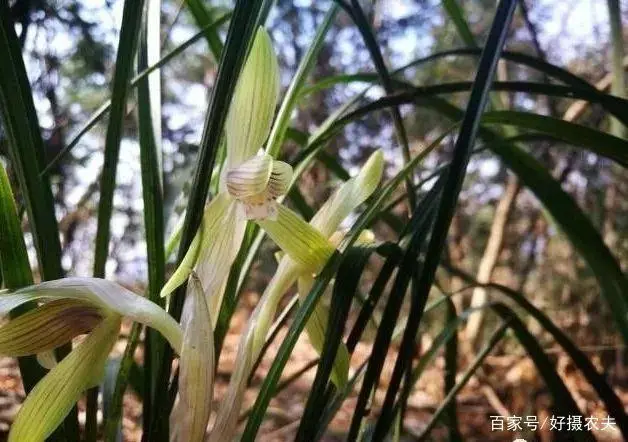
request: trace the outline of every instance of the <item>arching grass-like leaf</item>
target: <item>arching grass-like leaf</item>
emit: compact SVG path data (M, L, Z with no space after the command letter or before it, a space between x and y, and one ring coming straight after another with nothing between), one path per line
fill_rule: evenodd
M5 288L14 289L33 284L29 260L10 184L4 166L0 164L0 270ZM46 373L33 356L19 358L20 371L25 390L27 394ZM25 305L11 311L11 317L15 318L29 310L32 306Z
M358 248L347 251L339 268L334 287L326 335L320 362L305 408L297 434L297 440L306 440L316 433L321 416L320 411L325 406L325 394L330 376L337 361L337 353L343 344L342 338L352 299L356 290L365 266L374 248ZM338 390L346 387L346 381L342 384L336 383Z
M494 111L483 115L482 122L488 124L511 125L541 133L571 144L584 147L598 154L612 159L624 167L628 167L628 141L606 133L560 119L542 115L525 112L507 111Z
M444 178L443 188L425 256L424 264L417 281L413 286L413 295L408 321L383 406L383 411L376 426L374 438L382 438L388 431L393 417L390 412L407 365L411 362L415 338L429 292L444 249L449 228L455 209L473 147L480 125L481 116L487 101L490 88L496 69L499 57L506 39L516 4L515 0L501 0L497 8L493 21L480 61L473 86L460 128L449 168ZM357 425L354 417L352 424L353 435L357 436Z
M604 375L598 371L589 358L569 337L556 326L548 316L534 306L523 294L500 284L494 283L480 284L470 275L445 263L444 267L455 275L476 286L497 290L511 300L515 302L530 315L550 334L569 356L602 400L610 415L614 417L618 427L624 436L628 439L628 416L625 411L623 403L608 383Z
M463 10L456 0L443 0L442 5L454 24L458 33L465 44L470 47L478 47L477 43L473 35L465 18L465 15Z
M13 18L8 1L0 3L0 57L3 61L0 65L0 114L6 139L10 159L23 195L39 264L39 269L42 279L48 280L63 277L63 270L61 264L61 246L52 193L48 180L40 175L44 160L44 147L32 94L19 42L14 27ZM76 408L70 413L63 430L68 438L78 438L78 424ZM66 345L58 350L58 356L63 358L69 351L72 345Z
M481 365L484 360L501 340L504 336L509 327L509 323L504 323L495 331L487 341L486 345L478 354L467 370L466 370L458 383L450 390L448 394L441 402L439 406L417 440L422 441L426 440L432 430L437 423L441 415L446 411L461 389L467 384L471 377Z
M296 105L302 89L307 78L312 69L324 42L325 37L337 14L338 10L338 5L332 4L318 28L315 36L306 53L301 61L284 97L267 142L266 152L275 158L278 154L284 139L292 113Z
M3 61L0 65L0 112L10 160L24 198L43 279L55 279L61 277L63 273L61 265L61 249L51 189L48 181L39 175L44 159L44 147L31 90L19 44L13 25L12 15L7 2L0 2L0 57Z

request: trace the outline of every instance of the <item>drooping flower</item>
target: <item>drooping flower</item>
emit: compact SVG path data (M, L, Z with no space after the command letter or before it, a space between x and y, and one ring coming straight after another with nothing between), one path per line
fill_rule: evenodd
M279 300L297 281L301 300L308 294L315 276L331 256L343 235L338 229L342 221L374 192L382 176L384 161L380 151L371 156L358 175L344 183L326 202L308 224L285 206L277 206L277 218L256 221L285 252L276 272L251 316L239 344L235 370L231 377L228 391L219 408L216 422L210 434L210 441L217 442L232 439L236 428L244 394L254 361L258 358L273 320ZM322 298L317 304L312 315L306 324L306 330L312 344L320 355L323 347L329 309ZM331 380L339 387L346 383L349 369L349 353L343 342L336 355Z
M28 302L39 302L41 305L0 327L0 354L14 357L49 352L82 334L89 333L87 337L67 356L50 370L30 392L11 427L9 442L42 442L56 429L85 390L100 383L108 355L118 338L122 316L158 330L168 341L174 350L180 355L184 340L181 328L162 308L148 300L112 282L96 278L66 278L41 283L12 292L4 291L0 295L0 315L5 315L15 308Z

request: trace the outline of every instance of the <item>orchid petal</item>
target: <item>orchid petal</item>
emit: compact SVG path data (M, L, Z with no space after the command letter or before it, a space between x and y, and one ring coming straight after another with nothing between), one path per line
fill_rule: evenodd
M276 198L286 193L289 187L293 174L293 168L288 164L284 162L275 160L273 163L272 172L268 185L268 192L272 198Z
M251 158L242 164L227 171L226 185L228 192L242 203L244 207L246 218L251 220L264 219L277 219L277 207L276 198L286 192L292 177L292 167L284 162L273 160L268 154L262 154Z
M161 290L160 296L164 297L168 295L185 282L198 261L203 248L207 247L210 241L214 231L224 225L230 223L225 218L233 200L226 193L221 193L208 204L205 208L201 225L182 261L179 266Z
M6 314L12 309L29 301L44 299L72 299L85 302L100 308L106 312L113 312L129 318L134 321L144 324L158 331L167 339L174 350L179 353L181 349L182 334L179 326L175 320L159 306L148 300L113 282L98 278L70 277L57 280L47 281L0 296L0 315Z
M330 237L338 228L340 224L350 213L367 199L376 189L382 177L384 166L384 161L382 151L376 151L369 158L358 174L346 182L332 195L311 220L310 224L323 234L323 236Z
M329 316L329 306L325 304L323 296L317 303L311 315L306 324L306 331L312 345L319 355L321 355L324 347ZM350 364L350 356L347 348L344 342L340 342L335 358L331 375L331 379L338 389L343 389L347 382ZM299 295L300 302L304 302L312 287L314 279L307 275L306 277L300 277L298 281Z
M110 315L101 322L86 339L44 377L34 388L27 397L12 426L8 442L42 442L54 431L71 409L84 391L98 383L104 373L104 366L110 351L117 339L121 322L119 315Z
M179 401L177 415L181 422L177 427L179 431L177 437L179 441L195 442L204 440L210 415L213 392L214 366L214 346L212 322L201 284L197 277L193 274L188 285L187 295L184 307L182 324L184 331L183 344L180 358Z
M50 302L26 313L10 321L0 328L0 354L15 357L30 355L54 349L70 341L77 336L91 331L102 319L102 311L91 305L80 301L63 299Z
M216 218L212 224L204 226L199 255L194 269L201 282L205 295L210 315L216 319L219 312L225 287L232 263L235 259L243 241L246 228L246 221L239 213L239 208L235 201L229 195L225 196L231 201L220 218Z
M243 198L252 196L263 192L267 186L273 171L273 159L270 155L265 154L252 157L243 163L227 171L227 178L226 183L229 193L236 198Z
M335 250L331 243L318 231L289 209L282 205L278 206L278 215L276 220L265 219L256 221L282 250L292 259L305 271L314 274L320 270Z
M229 168L239 165L248 158L256 154L268 137L278 99L280 83L278 62L270 37L264 28L260 28L257 33L246 62L239 77L226 121L225 130L227 145L227 164Z

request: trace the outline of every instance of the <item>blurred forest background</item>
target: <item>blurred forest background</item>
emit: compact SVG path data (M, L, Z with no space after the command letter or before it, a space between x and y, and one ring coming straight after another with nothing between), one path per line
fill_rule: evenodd
M588 354L628 404L628 357L593 275L539 205L490 151L474 154L449 236L448 262L481 282L498 282L521 292L548 315ZM122 0L16 0L12 6L45 140L48 161L58 155L71 137L109 96L122 10ZM610 89L611 49L607 2L600 0L521 0L508 39L506 49L541 57L589 80L601 89ZM184 205L181 195L191 178L216 63L205 39L200 39L161 69L163 93L162 136L165 202L170 216L166 224L170 231ZM525 145L563 185L593 221L625 270L628 262L628 176L616 163L588 152L545 140ZM98 123L50 173L62 235L63 265L68 275L89 275L91 271L105 125ZM543 408L544 386L521 348L507 342L492 355L459 397L459 423L468 440L507 440L508 433L491 432L488 415L535 415ZM422 56L443 50L467 47L441 3L436 0L381 0L364 3L389 66L394 70ZM107 276L131 287L147 280L136 115L131 99L122 144L112 222L112 250L107 266ZM280 60L283 87L287 86L326 11L328 2L320 0L278 0L267 24ZM325 151L338 157L351 172L376 148L384 148L391 173L402 165L389 114L380 111L348 127ZM341 12L329 33L310 82L334 75L373 72L370 57L356 28ZM504 108L533 111L605 130L613 124L598 107L567 99L549 99L523 93L498 92L492 96ZM338 84L310 95L294 116L293 126L306 132L314 129L349 98L363 90L364 84ZM406 69L399 77L418 85L473 80L477 58L457 57ZM292 386L273 403L274 423L265 422L266 440L290 440L290 423L298 417L313 373ZM162 0L162 53L166 53L196 33L200 27L183 0ZM270 244L256 267L226 343L224 358L233 357L239 330L274 267ZM414 153L419 151L450 125L431 111L401 107ZM417 427L442 398L442 360L425 376L409 402ZM551 348L547 348L585 415L606 415L589 387L583 384L560 351ZM305 174L299 186L308 206L317 207L328 196L338 178L319 162ZM484 41L496 6L493 0L461 0L478 46ZM2 421L10 422L20 398L12 362L4 359L0 376ZM471 360L482 335L495 319L475 315L460 332L462 365ZM543 74L504 61L499 67L499 80L544 82ZM460 292L469 284L462 277L440 270L437 279L444 292ZM477 287L452 298L459 309L483 302L487 294ZM419 179L427 177L449 156L447 147L432 154L417 173ZM126 437L133 441L138 409L131 396L127 401ZM305 345L294 354L286 372L294 372L315 355ZM283 148L281 158L289 162L298 154L298 147L288 142ZM392 237L393 227L383 226L375 232L379 240ZM459 106L466 104L467 93L450 96ZM599 439L618 440L618 432L606 431ZM221 0L211 1L212 13L220 14ZM544 336L532 320L529 325L543 343ZM428 331L422 336L422 348L433 339ZM0 157L7 155L0 128ZM383 96L383 90L372 88L369 97ZM623 5L624 22L628 22L628 4ZM402 204L396 209L402 215L407 208Z

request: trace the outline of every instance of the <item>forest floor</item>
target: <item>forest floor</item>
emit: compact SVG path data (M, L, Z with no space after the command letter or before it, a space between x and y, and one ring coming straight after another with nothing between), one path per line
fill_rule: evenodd
M553 415L550 409L551 399L531 361L522 354L518 356L499 353L487 358L480 371L470 381L458 396L457 407L459 425L464 441L513 441L519 438L530 441L574 440L569 431L573 417ZM265 442L293 441L315 371L313 367L277 395L271 403L257 440ZM599 428L593 433L598 441L622 441L616 425L608 421L606 411L595 393L566 356L557 350L551 353L559 372L583 414L584 418ZM444 361L440 356L423 374L409 401L405 422L407 433L404 440L413 440L426 425L444 397L443 390ZM0 358L0 441L6 440L7 432L24 398L17 365L12 358ZM238 341L250 309L240 308L233 319L232 328L226 338L217 376L214 405L217 406L227 387L229 375L233 368ZM124 441L139 441L141 433L141 404L130 390L125 397L123 425ZM344 441L343 431L348 428L357 397L355 392L345 402L330 425L324 441ZM281 331L258 368L246 397L244 410L251 406L285 333ZM284 380L318 356L303 335L298 343L283 374ZM378 386L373 413L377 413L377 405L383 402L387 384L395 361L389 357L383 371L384 382ZM352 357L352 367L357 367L370 356L368 346L359 345ZM628 376L621 376L622 382L614 382L615 390L624 404L628 405L628 384L624 381ZM589 355L600 370L606 371L608 362L595 353ZM446 429L438 426L432 434L432 440L447 440ZM471 359L460 356L459 374L463 372ZM252 294L244 299L245 306L251 309L256 297ZM125 342L121 339L113 352L120 354L124 350ZM535 419L544 429L530 433ZM84 421L83 404L79 404L79 420ZM429 338L423 338L422 348L429 348ZM141 347L136 355L141 359ZM505 431L497 430L501 423ZM491 416L510 416L499 419ZM123 331L128 332L128 324Z

